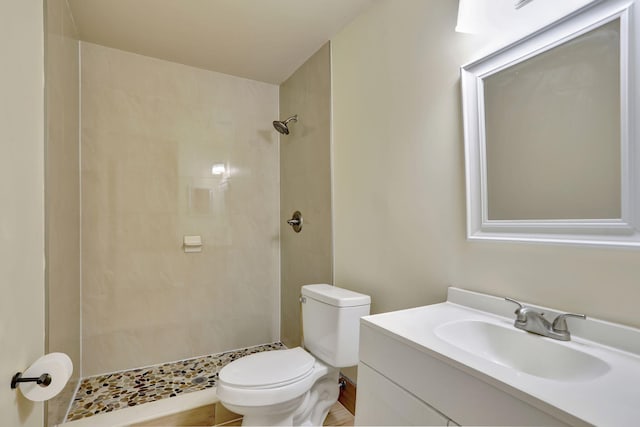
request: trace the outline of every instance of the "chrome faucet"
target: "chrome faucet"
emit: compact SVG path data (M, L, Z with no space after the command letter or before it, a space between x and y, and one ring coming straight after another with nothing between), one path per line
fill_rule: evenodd
M563 341L569 341L571 337L566 321L566 317L573 317L586 319L586 316L582 314L574 314L568 313L559 315L551 322L544 318L544 314L537 311L531 307L528 307L513 299L504 297L504 300L517 304L518 308L513 312L517 315L514 325L517 328L533 333L544 336Z

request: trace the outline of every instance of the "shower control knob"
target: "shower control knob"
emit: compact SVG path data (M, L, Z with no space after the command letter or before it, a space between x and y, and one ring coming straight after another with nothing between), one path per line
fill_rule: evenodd
M295 211L291 219L287 220L287 222L293 229L296 233L298 233L302 230L303 222L302 214L298 211Z

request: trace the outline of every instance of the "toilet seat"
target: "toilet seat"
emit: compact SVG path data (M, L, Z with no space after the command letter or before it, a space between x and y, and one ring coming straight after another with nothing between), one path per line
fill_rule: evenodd
M301 348L297 347L293 349L256 353L239 359L226 366L219 374L220 381L241 388L273 388L295 382L305 377L312 369L315 361L314 357Z
M293 349L264 352L247 356L232 362L224 367L220 372L217 388L217 393L220 400L232 404L240 404L246 406L258 406L271 405L288 401L300 396L309 390L317 378L318 369L324 366L302 348L297 347Z

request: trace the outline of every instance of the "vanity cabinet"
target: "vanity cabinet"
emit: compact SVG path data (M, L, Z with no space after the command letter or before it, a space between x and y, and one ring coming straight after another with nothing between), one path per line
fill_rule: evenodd
M460 366L453 366L437 353L427 351L362 319L360 335L360 358L358 380L358 394L355 425L364 425L529 425L560 426L584 424L577 420L563 421L553 416L554 408L542 403L532 404L521 391L500 385L489 378L478 378L477 373Z
M449 424L451 420L417 398L387 378L375 371L367 365L360 364L358 370L358 395L356 417L357 425L433 425L444 426L457 424Z

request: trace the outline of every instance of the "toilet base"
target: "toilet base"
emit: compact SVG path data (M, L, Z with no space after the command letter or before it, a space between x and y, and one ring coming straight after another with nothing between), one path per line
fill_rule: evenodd
M264 406L246 406L231 404L222 401L221 403L230 410L243 416L242 426L322 426L323 422L332 406L337 402L339 395L339 370L331 367L325 367L323 374L318 378L309 391L294 399L276 405Z
M332 406L336 403L339 397L339 370L331 368L327 374L314 383L310 391L306 393L305 400L294 415L292 422L297 426L322 426L323 422Z
M293 417L296 412L305 401L306 394L289 401L266 407L250 407L220 402L229 410L244 416L242 426L289 426L293 425Z

